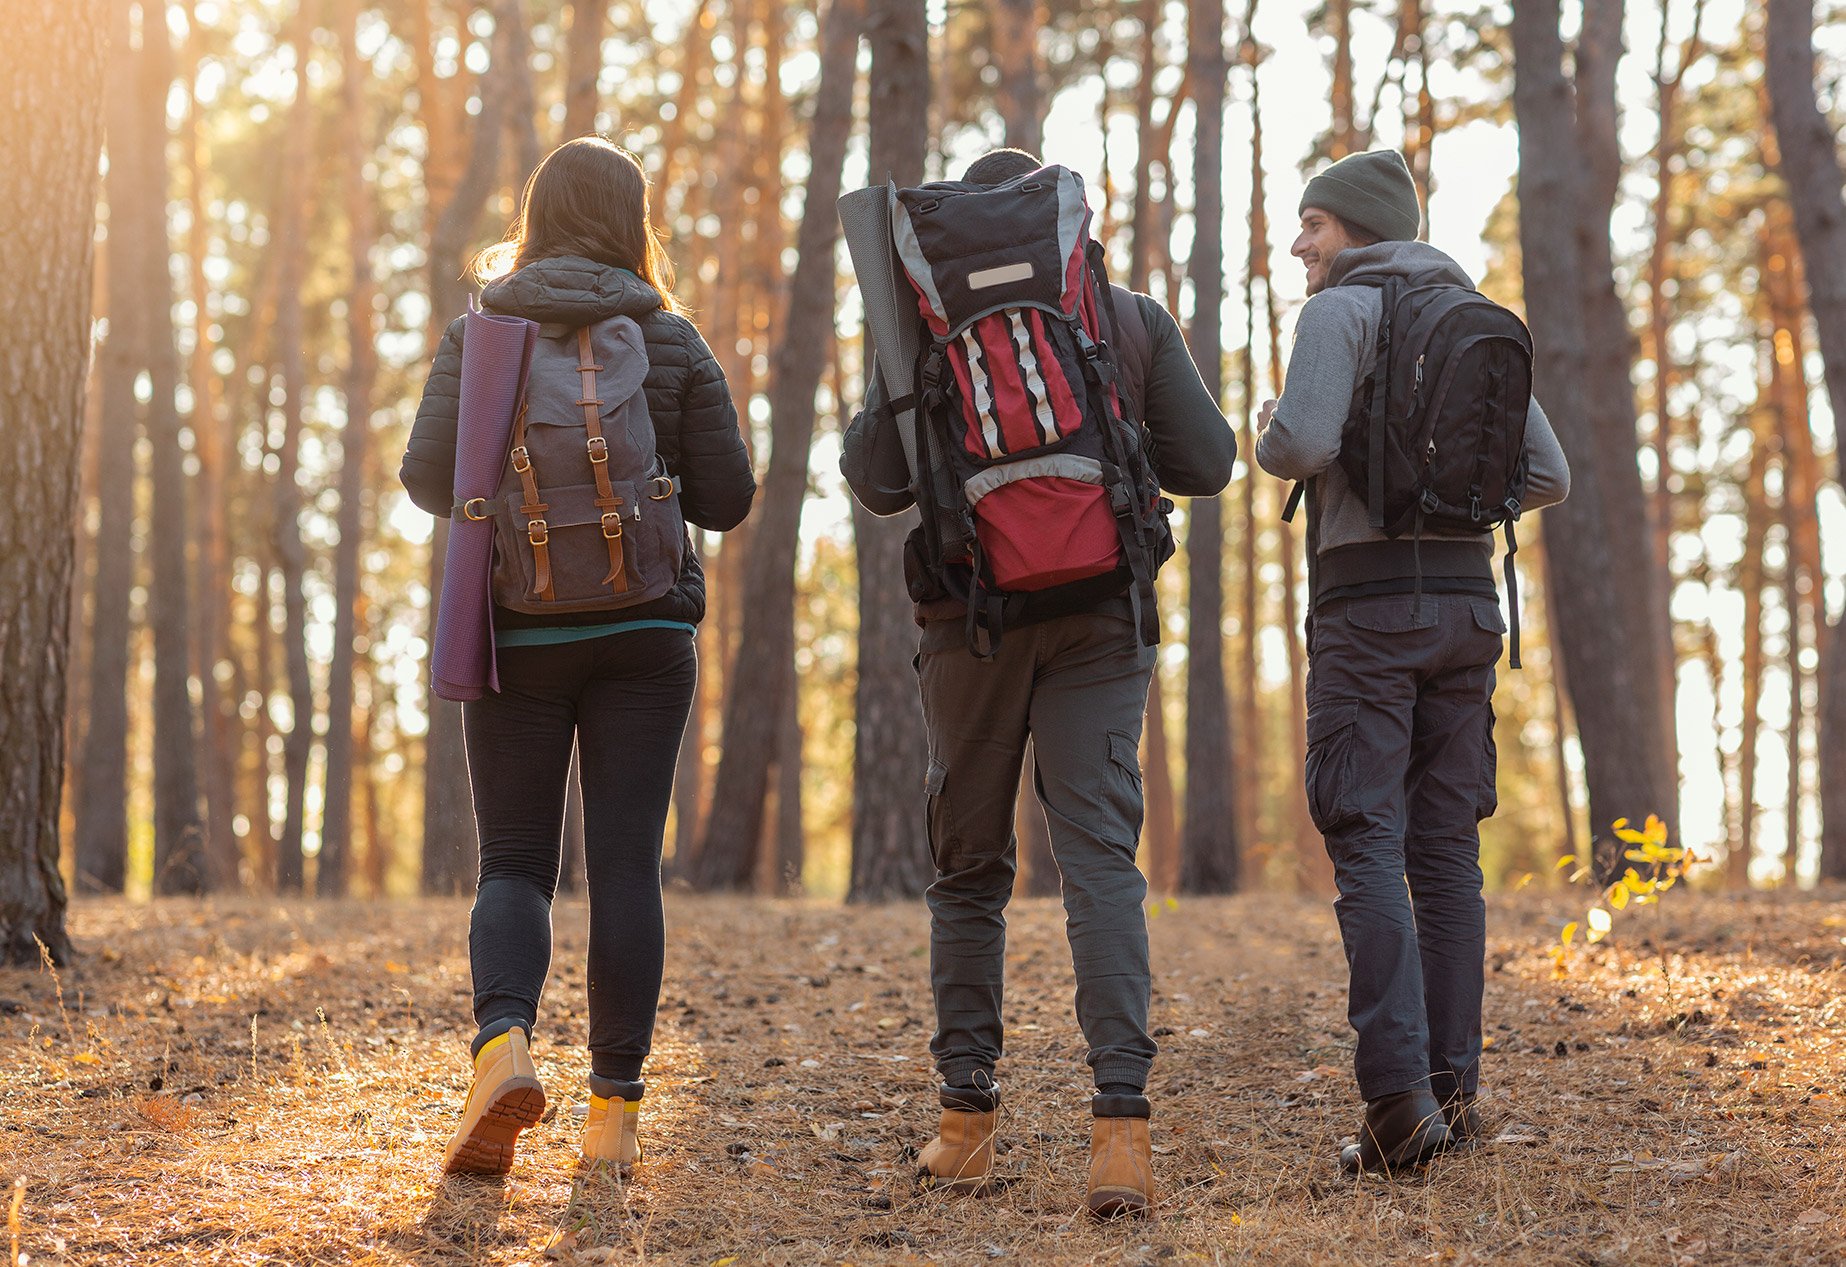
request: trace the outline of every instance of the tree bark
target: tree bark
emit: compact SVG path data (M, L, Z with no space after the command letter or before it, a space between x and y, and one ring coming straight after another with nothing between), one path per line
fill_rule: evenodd
M845 151L851 128L855 57L862 12L858 0L833 0L824 22L821 76L809 145L811 159L788 314L772 371L770 408L772 448L749 549L743 591L741 630L731 668L723 724L724 747L704 839L691 880L702 889L747 889L755 872L769 778L782 730L788 681L792 674L796 557L816 413L815 400L831 341L839 199Z
M803 731L800 718L800 691L797 677L792 671L788 677L776 755L776 815L774 825L774 872L769 891L778 894L798 894L802 892L806 855L803 786Z
M1511 25L1517 63L1513 99L1520 129L1519 206L1526 307L1537 350L1537 387L1572 465L1572 497L1546 513L1545 539L1552 576L1566 582L1550 586L1552 626L1563 655L1585 757L1592 824L1605 833L1617 817L1639 821L1672 808L1670 787L1662 787L1650 748L1633 743L1637 717L1653 720L1658 680L1646 677L1612 631L1623 629L1631 612L1624 602L1607 525L1600 453L1589 410L1577 210L1588 195L1581 182L1571 85L1563 75L1558 0L1521 0ZM1606 838L1597 850L1600 873L1609 876L1622 851Z
M607 26L608 0L573 0L570 6L571 20L567 45L566 83L564 91L565 113L559 142L595 132L600 103L599 81L602 62L602 46Z
M1039 156L1043 148L1044 99L1038 44L1043 21L1038 0L998 0L989 9L993 38L993 54L999 73L995 102L1004 123L1004 145Z
M0 958L23 965L38 962L41 944L57 961L71 952L64 924L66 891L59 869L59 800L62 783L74 540L69 528L76 514L85 380L90 344L91 274L107 19L101 0L33 0L16 10L0 65L0 98L11 121L0 146L8 179L0 184L0 223L8 224L20 276L14 311L17 336L0 347L0 414L17 425L0 426L0 459L9 471L31 473L14 486L8 515L0 515Z
M1749 472L1744 489L1746 528L1744 550L1736 580L1744 602L1741 736L1738 751L1738 833L1730 842L1726 870L1727 884L1735 891L1749 888L1749 865L1754 853L1757 812L1757 776L1765 654L1762 627L1766 573L1764 552L1770 518L1766 485L1770 441L1760 421L1763 406L1759 403L1749 422L1751 444Z
M374 336L377 289L370 254L376 234L371 188L366 178L367 85L372 77L371 63L361 57L356 43L361 0L341 0L340 27L343 132L341 148L351 284L347 296L347 363L344 383L345 421L341 433L339 539L335 550L333 651L329 677L323 824L315 890L322 897L343 896L348 886L352 843L352 810L354 786L354 699L361 578L361 548L367 513L372 394L376 365Z
M1768 0L1765 78L1769 83L1779 169L1788 186L1818 340L1837 433L1846 438L1840 419L1846 408L1846 198L1842 194L1842 175L1834 131L1815 100L1812 0ZM1836 620L1829 629L1822 667L1817 754L1822 816L1820 875L1826 879L1846 879L1846 640Z
M1220 501L1216 497L1191 500L1187 540L1189 587L1185 814L1179 887L1188 893L1225 893L1237 890L1242 853L1233 787L1233 754L1223 669L1223 545ZM1220 310L1224 292L1223 266L1222 123L1227 67L1223 49L1224 23L1221 5L1209 4L1191 8L1188 55L1196 91L1194 240L1187 270L1195 305L1186 341L1206 388L1216 401L1222 397L1222 343Z
M107 134L109 145L106 299L107 332L99 353L100 404L97 472L98 510L90 614L91 639L89 701L76 777L75 884L80 893L121 893L125 885L127 855L127 759L130 596L134 578L134 537L137 350L146 313L138 298L142 286L145 220L131 209L145 198L146 169L151 157L137 138L139 57L130 43L130 0L108 0Z
M497 185L507 93L505 83L511 27L497 26L491 63L480 79L480 105L468 158L445 204L431 203L432 228L429 257L431 328L427 346L433 351L449 321L466 311L469 285L463 274L466 250L474 238L488 200ZM429 728L426 744L422 862L424 891L435 894L466 892L472 888L477 841L461 726L461 705L429 694ZM432 631L441 589L449 521L438 517L432 545L429 619ZM426 135L441 135L448 121L434 127L426 120Z
M1650 505L1640 478L1632 365L1636 349L1625 303L1615 281L1610 224L1621 172L1615 68L1622 51L1623 0L1586 0L1583 35L1576 44L1575 97L1581 190L1578 229L1586 379L1584 396L1599 475L1604 529L1610 541L1651 542ZM1628 742L1649 765L1658 805L1651 810L1673 827L1677 824L1678 754L1674 701L1676 677L1668 606L1669 578L1656 570L1651 550L1625 549L1611 553L1619 593L1628 599L1630 625L1646 622L1607 651L1630 656L1638 694L1626 703L1632 715L1655 718L1655 725L1629 726ZM1606 630L1571 630L1566 633L1608 641Z
M928 755L916 683L909 666L917 639L903 577L902 553L908 517L881 520L854 504L853 518L858 555L859 634L855 717L852 861L848 899L855 902L919 896L934 875L923 827L921 786ZM908 0L873 0L868 9L868 33L871 46L869 172L872 181L920 182L928 141L930 89L927 24L923 7Z
M1036 791L1035 747L1029 740L1016 796L1014 832L1020 871L1016 878L1015 892L1034 897L1058 896L1061 892L1061 874L1053 852L1048 819Z
M178 366L172 312L171 250L167 222L169 187L167 103L174 76L171 38L166 21L166 0L143 1L139 145L146 149L151 197L135 206L132 213L145 217L148 252L142 259L141 296L147 314L144 327L150 392L144 427L151 453L151 572L147 613L154 643L154 887L160 893L203 893L211 881L198 795L198 730L190 686L192 664L187 521L191 496L185 471L177 406Z

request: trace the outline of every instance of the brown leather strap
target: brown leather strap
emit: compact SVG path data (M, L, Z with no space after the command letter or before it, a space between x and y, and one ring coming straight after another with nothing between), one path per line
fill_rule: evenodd
M520 477L525 501L518 511L527 518L526 529L534 560L535 595L542 601L555 601L548 554L548 524L542 516L550 507L540 500L540 493L526 443L526 401L522 398L515 418L511 459L514 470Z
M600 583L611 585L612 593L621 594L628 589L620 512L624 502L615 493L607 472L608 446L600 425L600 400L597 394L596 374L602 368L594 362L590 327L584 326L578 330L579 364L582 397L578 402L583 409L588 453L599 494L595 503L602 512L601 522L610 562L609 572Z

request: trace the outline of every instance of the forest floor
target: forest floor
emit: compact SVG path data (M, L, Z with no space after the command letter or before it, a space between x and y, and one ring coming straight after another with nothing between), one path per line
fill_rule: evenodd
M1338 931L1326 905L1267 896L1163 904L1153 922L1160 1057L1152 1087L1159 1218L1097 1227L1079 1212L1087 1164L1086 1092L1060 908L1046 900L1014 906L1001 1192L973 1199L915 1190L913 1151L934 1129L922 907L846 908L816 902L670 897L668 974L642 1126L648 1157L626 1187L575 1164L585 1064L581 903L560 903L555 974L535 1055L556 1111L526 1136L508 1181L443 1180L439 1160L467 1083L468 991L464 903L80 902L70 920L80 959L61 971L0 971L0 1173L15 1252L52 1263L679 1263L1321 1263L1820 1264L1846 1260L1846 1035L1841 1022L1846 902L1787 895L1728 900L1675 892L1657 909L1619 913L1612 939L1574 954L1560 979L1547 952L1574 908L1558 893L1495 900L1491 912L1485 1092L1495 1143L1402 1183L1343 1179L1334 1155L1356 1118Z

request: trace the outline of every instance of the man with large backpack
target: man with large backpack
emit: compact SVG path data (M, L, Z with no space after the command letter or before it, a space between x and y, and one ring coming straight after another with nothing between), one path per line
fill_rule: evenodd
M907 581L922 631L917 662L931 758L924 781L927 832L938 877L928 892L936 1030L931 1046L943 1083L939 1134L920 1155L925 1183L968 1192L989 1185L995 1149L1006 906L1015 878L1014 804L1028 735L1035 741L1037 782L1062 880L1077 987L1076 1007L1095 1083L1088 1209L1098 1216L1145 1213L1154 1200L1145 1085L1153 1058L1144 880L1135 863L1143 811L1137 748L1158 639L1153 573L1173 550L1160 489L1184 496L1215 496L1230 479L1235 437L1188 355L1173 318L1153 300L1107 284L1078 176L1013 149L978 159L961 180L890 192L899 305L924 322L914 374L869 374L868 400L846 435L841 468L858 499L878 515L921 510L906 551Z
M1345 157L1309 181L1300 205L1302 231L1291 250L1307 267L1308 290L1281 399L1265 406L1256 457L1265 471L1306 485L1311 590L1306 775L1309 808L1336 868L1338 917L1351 973L1349 1018L1357 1033L1355 1071L1366 1106L1357 1141L1341 1152L1348 1171L1392 1171L1420 1167L1444 1149L1476 1142L1485 920L1477 825L1497 808L1492 692L1505 631L1492 568L1493 531L1504 530L1513 666L1518 667L1514 521L1523 513L1564 499L1569 471L1554 433L1531 393L1531 341L1519 319L1480 295L1455 261L1417 238L1420 216L1416 189L1400 154L1379 151Z

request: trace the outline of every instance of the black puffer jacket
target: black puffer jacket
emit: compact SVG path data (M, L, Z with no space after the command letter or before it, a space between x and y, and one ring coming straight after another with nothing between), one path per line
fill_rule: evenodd
M722 532L738 525L750 510L756 486L728 386L711 351L691 322L662 308L658 292L631 272L568 255L539 261L486 286L481 299L487 311L575 327L621 315L635 319L645 337L649 366L644 385L660 455L669 471L682 480L681 509L688 523ZM447 517L451 510L464 321L460 317L449 325L435 357L399 474L414 504L434 515ZM705 611L704 575L694 552L688 549L678 584L662 598L614 613L597 612L533 616L496 608L497 628L599 624L617 620L660 619L698 623Z

